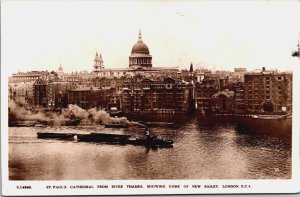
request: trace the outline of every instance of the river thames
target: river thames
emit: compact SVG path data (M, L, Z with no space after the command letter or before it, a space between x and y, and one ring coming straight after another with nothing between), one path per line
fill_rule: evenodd
M174 140L174 148L148 149L142 146L124 145L113 145L72 140L38 139L37 132L59 132L87 134L91 132L101 132L127 134L138 136L144 135L143 129L139 128L105 128L101 126L75 126L47 127L43 128L37 127L9 127L9 180L87 180L150 179L287 179L291 178L291 139L267 135L254 134L250 132L240 132L235 125L229 122L216 120L209 124L195 117L175 118L176 126L171 128L149 128L151 132L163 138ZM164 120L157 118L160 122Z

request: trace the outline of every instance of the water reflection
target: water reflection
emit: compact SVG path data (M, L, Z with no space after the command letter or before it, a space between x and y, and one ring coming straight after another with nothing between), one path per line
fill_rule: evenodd
M9 128L9 177L13 180L76 180L80 179L93 180L140 179L275 179L279 178L283 179L291 177L291 141L287 139L244 132L239 132L231 119L226 119L179 117L156 117L146 117L150 121L166 121L175 122L176 126L169 128L151 128L150 131L162 137L174 140L174 147L170 149L148 149L142 146L124 145L112 145L97 143L91 143L75 141L47 140L37 139L36 134L41 128ZM109 129L98 126L80 126L78 127L49 127L41 129L48 132L64 132L87 133L98 131L112 133L125 133L137 136L143 135L143 129ZM131 117L132 120L139 120L139 117Z

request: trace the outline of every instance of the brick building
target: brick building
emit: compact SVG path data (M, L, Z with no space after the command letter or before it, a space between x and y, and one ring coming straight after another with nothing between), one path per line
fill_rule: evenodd
M124 82L122 100L122 110L125 112L152 113L184 113L192 110L195 104L194 101L194 85L190 83L184 82L167 77L162 80L142 79L137 77L128 80Z
M34 81L24 81L26 82L22 82L16 83L18 82L9 83L9 99L11 99L20 104L27 107L31 106L33 103L33 87Z
M211 100L213 95L220 91L220 81L218 76L211 74L206 74L203 79L202 81L196 83L196 98L197 108L200 109L207 110L211 110L212 106Z
M47 108L62 108L67 107L68 103L68 91L71 90L75 89L78 85L76 83L72 82L68 82L60 80L56 80L54 81L49 81L47 87Z
M235 112L240 113L246 112L245 111L245 86L243 82L237 82L233 84L234 98L234 104Z
M211 107L212 105L212 111L219 112L234 112L234 92L227 89L220 91L212 96Z
M33 87L33 97L34 95L33 101L33 105L39 107L46 107L47 105L47 81L44 80L40 78L39 78L34 82Z
M272 71L273 70L267 70L264 68L259 72L253 72L245 74L245 105L246 109L250 112L292 112L292 73Z
M95 107L100 108L107 108L108 102L108 95L112 94L113 89L104 89L94 88L90 87L92 88L77 88L73 90L69 90L68 93L68 104L73 104L77 105L82 108L87 109Z

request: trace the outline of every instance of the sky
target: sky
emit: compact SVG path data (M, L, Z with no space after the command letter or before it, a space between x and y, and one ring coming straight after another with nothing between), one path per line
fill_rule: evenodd
M178 67L182 69L189 68L192 61L195 68L201 67L217 70L232 70L236 67L244 67L251 70L263 67L284 70L293 70L300 67L299 59L291 56L291 52L297 49L297 44L300 37L300 1L170 1L166 0L156 1L57 1L13 1L3 0L1 4L1 69L10 74L20 71L41 70L57 70L60 63L66 72L87 70L92 71L96 51L102 54L105 68L127 68L132 46L137 42L139 28L142 33L144 43L149 47L152 58L153 67Z

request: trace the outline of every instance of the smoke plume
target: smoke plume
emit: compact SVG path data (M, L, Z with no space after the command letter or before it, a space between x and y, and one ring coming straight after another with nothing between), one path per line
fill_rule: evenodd
M50 116L49 118L45 113L39 111L34 113L30 110L26 109L26 108L15 103L15 101L11 100L9 102L9 117L12 117L18 120L43 120L47 121L50 120Z
M94 108L87 110L83 109L76 105L71 104L60 112L54 112L36 111L30 110L18 105L11 99L9 102L9 118L13 117L18 120L28 120L45 121L52 125L57 126L64 125L68 121L78 119L76 120L80 120L80 124L119 124L131 126L145 126L139 123L130 121L125 117L112 117L105 111Z

